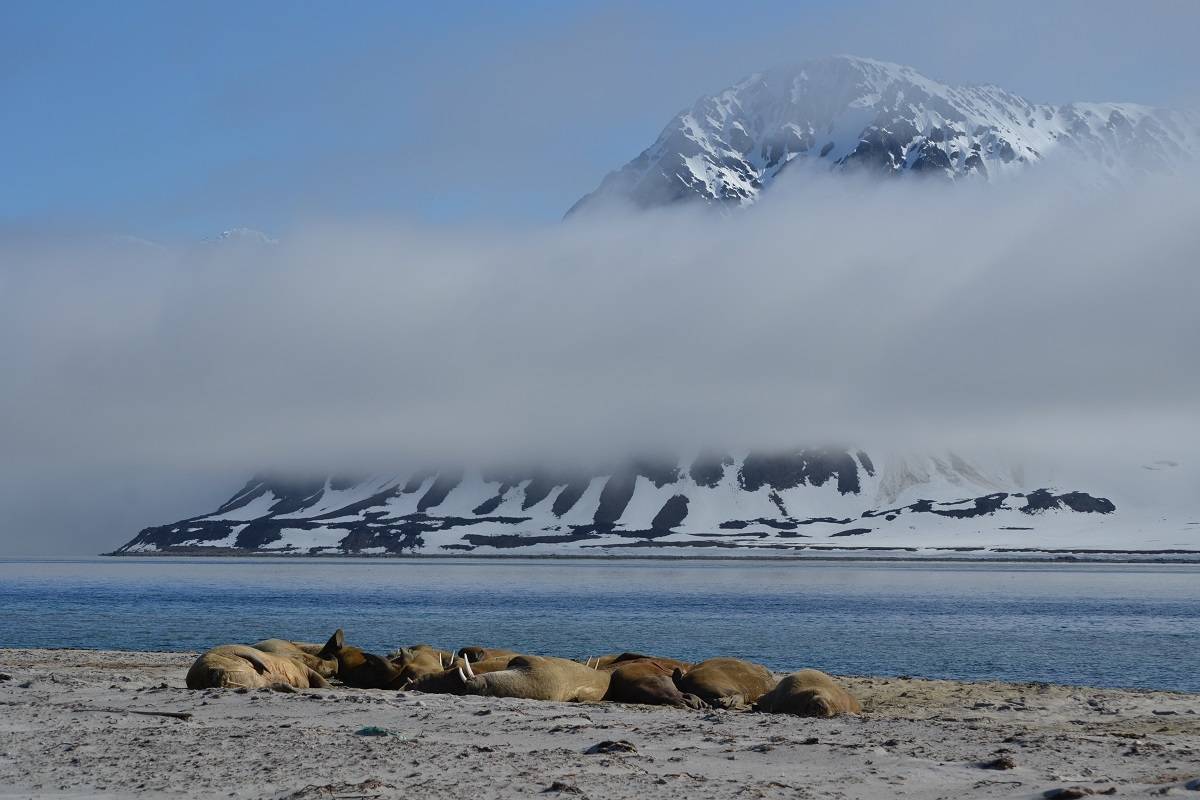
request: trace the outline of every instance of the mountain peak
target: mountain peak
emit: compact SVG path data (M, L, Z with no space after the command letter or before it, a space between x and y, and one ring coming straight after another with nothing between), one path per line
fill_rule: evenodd
M885 175L918 174L946 179L993 179L1047 159L1076 158L1090 163L1103 176L1130 169L1163 170L1200 152L1200 120L1194 115L1130 103L1074 103L1061 106L1036 104L995 84L953 87L929 78L908 66L851 55L836 55L755 73L679 112L647 150L605 179L597 189L577 202L568 213L622 205L642 209L687 202L739 206L751 204L784 172L798 172L797 165L830 171L866 170Z

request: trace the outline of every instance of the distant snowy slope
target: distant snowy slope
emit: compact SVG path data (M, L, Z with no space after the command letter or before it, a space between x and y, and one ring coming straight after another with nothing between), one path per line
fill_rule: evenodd
M967 177L994 178L1027 165L1066 156L1076 157L1101 174L1131 169L1160 170L1200 154L1200 120L1196 115L1126 103L1076 103L1060 106L1036 104L996 86L952 87L927 78L909 67L857 57L839 56L805 62L796 68L757 73L677 114L648 149L621 169L609 174L595 191L581 199L567 214L621 204L647 209L690 200L736 205L751 204L779 175L805 168L836 170L862 168L887 174L910 173L956 179Z
M1135 482L1162 484L1166 495L1180 495L1195 478L1172 461L1132 467L1127 476L1103 482L1104 495L1022 470L970 461L952 453L924 456L869 455L862 451L796 449L774 453L708 454L681 460L635 460L603 472L445 470L359 480L255 478L215 513L145 530L118 551L126 553L198 551L213 548L260 552L356 554L442 553L711 554L758 554L885 553L919 555L963 553L985 556L1062 552L1103 557L1139 551L1150 555L1200 558L1200 521L1166 513L1173 505L1138 505Z

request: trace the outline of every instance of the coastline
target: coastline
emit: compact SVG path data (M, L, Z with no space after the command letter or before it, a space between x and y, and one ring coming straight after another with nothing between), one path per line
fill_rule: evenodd
M1028 563L1053 564L1167 564L1190 565L1200 564L1200 550L1167 549L1161 550L1075 549L1019 550L1010 549L986 551L992 555L963 555L983 548L898 548L876 547L854 548L813 548L826 553L767 555L748 552L744 555L729 553L714 555L667 553L596 554L582 553L341 553L257 550L226 548L196 547L134 552L113 551L95 554L100 557L127 558L147 557L204 558L242 558L352 560L526 560L599 561L828 562L874 562L1016 564Z
M864 702L865 715L824 720L728 711L694 711L613 704L570 704L335 688L291 693L184 690L183 675L195 654L76 650L1 649L0 688L0 797L136 796L308 798L342 796L529 797L647 798L788 797L1041 797L1044 792L1073 786L1125 796L1178 791L1200 776L1200 695L1179 692L1097 689L1034 683L964 682L898 678L847 677L839 679ZM603 742L629 742L601 752L587 752ZM368 726L383 729L383 736L357 735ZM184 719L135 712L189 715Z

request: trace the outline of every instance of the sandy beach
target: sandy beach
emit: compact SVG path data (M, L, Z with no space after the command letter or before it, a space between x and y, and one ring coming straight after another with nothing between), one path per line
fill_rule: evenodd
M194 654L63 650L0 649L0 797L118 797L379 798L402 797L744 798L1039 797L1059 789L1132 797L1171 795L1200 797L1200 696L1182 693L1093 689L1036 684L966 683L898 678L844 678L866 709L864 716L819 720L731 711L694 711L609 704L580 705L337 688L286 693L270 691L186 690L182 681ZM133 712L167 712L180 717Z

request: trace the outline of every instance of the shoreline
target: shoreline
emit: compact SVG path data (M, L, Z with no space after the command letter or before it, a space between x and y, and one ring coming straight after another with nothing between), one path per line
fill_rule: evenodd
M968 682L880 677L839 677L865 705L863 716L819 719L730 711L698 711L615 704L573 704L339 688L290 692L184 689L182 679L194 653L0 648L0 755L0 797L268 797L302 799L334 796L479 798L484 797L691 798L900 797L1042 797L1044 792L1075 786L1125 796L1191 792L1183 787L1200 778L1200 693L1102 689L1035 683ZM375 727L384 735L359 735Z
M342 553L308 553L292 551L251 551L228 548L197 548L132 552L113 551L96 554L97 557L126 558L242 558L399 561L416 560L660 561L737 562L853 562L876 563L1057 564L1141 564L1200 565L1200 551L1172 549L1152 551L1099 549L1075 549L992 551L994 556L951 555L935 551L946 550L961 552L980 548L933 548L931 555L911 555L898 548L829 548L830 554L744 555L657 554L517 553L412 553L388 554Z

